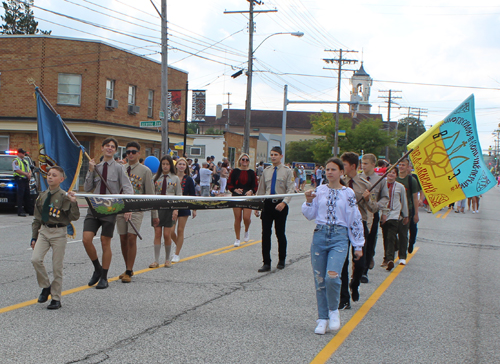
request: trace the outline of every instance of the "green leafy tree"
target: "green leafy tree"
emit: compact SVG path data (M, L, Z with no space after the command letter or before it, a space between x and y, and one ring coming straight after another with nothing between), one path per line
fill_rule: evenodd
M339 142L340 154L347 151L352 151L358 153L372 153L378 156L385 151L385 147L395 145L395 139L387 134L382 121L373 119L367 119L361 122L352 129L352 120L344 117L340 117L339 122L339 130L346 130L346 136L339 136ZM313 149L314 157L324 163L332 154L332 147L334 146L335 132L335 121L334 114L328 113L315 114L311 117L312 131L314 134L325 135L325 140L316 144Z
M322 139L313 139L311 140L297 141L293 141L286 144L285 163L299 162L316 162L313 151L315 144Z
M405 146L406 138L407 126L408 128L408 134L407 136L408 144L410 143L426 131L425 124L424 126L424 121L414 117L406 117L399 120L398 123L398 129L399 133L398 137L398 146Z
M199 129L199 125L198 123L188 122L187 127L187 133L190 134L197 134Z
M216 129L213 127L209 127L205 132L206 135L222 135L223 133L223 131L222 130Z
M16 0L8 0L2 2L4 10L4 15L0 16L3 22L0 28L0 33L13 35L18 34L51 34L51 31L38 30L38 22L35 20L33 12L30 7L33 3L33 0L27 0L23 2Z

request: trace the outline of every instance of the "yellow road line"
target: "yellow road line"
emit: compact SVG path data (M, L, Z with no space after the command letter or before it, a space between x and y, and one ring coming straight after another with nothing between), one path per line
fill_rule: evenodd
M228 249L227 252L242 248L256 244L262 241L257 241L250 244L246 244L237 248L234 248L233 245L227 246L209 251L181 259L179 263L220 252ZM21 303L5 307L0 309L0 314L16 310L27 306L34 305L38 303L37 298L32 300L26 301ZM86 285L82 286L63 291L61 295L64 296L86 290L86 289L95 288L95 286L90 286ZM148 268L141 270L134 272L134 276L154 270L159 268ZM118 277L109 278L108 281L111 282L116 281L120 278ZM164 268L164 264L159 266Z
M404 265L398 265L367 300L358 310L353 316L340 330L334 337L317 355L310 363L313 364L326 363L344 341L362 320L378 300L385 291L404 268ZM407 257L407 263L415 255L419 248L415 248L414 252Z
M261 241L260 239L259 241L249 242L241 244L239 247L234 247L216 254L214 255L219 255L223 254L244 248L248 246L251 246L262 242Z
M436 214L435 217L437 218L439 218L443 215L441 214Z
M453 209L448 209L448 210L442 217L442 219L445 219L448 215Z

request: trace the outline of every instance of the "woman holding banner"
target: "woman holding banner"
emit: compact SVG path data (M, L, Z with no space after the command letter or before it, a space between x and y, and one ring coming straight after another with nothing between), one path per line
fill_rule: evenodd
M185 227L189 216L191 216L191 210L188 209L178 210L177 221L174 221L174 225L171 233L171 237L176 246L175 253L172 258L172 262L177 263L180 259L179 255L183 245ZM180 181L183 196L195 196L195 184L193 180L190 176L188 164L186 158L179 158L176 164L177 176ZM192 210L192 215L194 219L196 216L196 210ZM177 228L177 234L176 231L176 226Z
M155 227L154 248L155 261L148 267L153 268L158 268L161 246L161 239L163 233L166 254L164 267L171 267L170 253L171 251L171 229L174 224L173 220L177 219L178 212L177 210L163 209L158 210L159 220L159 224ZM155 190L157 195L182 195L181 185L179 178L176 174L176 169L172 159L169 155L166 155L161 158L158 170L153 180L155 184Z

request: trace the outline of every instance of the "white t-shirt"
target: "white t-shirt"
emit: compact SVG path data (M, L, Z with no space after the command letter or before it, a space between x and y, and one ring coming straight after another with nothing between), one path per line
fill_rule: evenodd
M201 168L199 174L200 172L200 186L210 186L211 180L212 171L206 168Z

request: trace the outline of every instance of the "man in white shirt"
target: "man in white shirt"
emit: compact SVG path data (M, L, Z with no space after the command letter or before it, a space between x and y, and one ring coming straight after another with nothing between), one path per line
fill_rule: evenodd
M211 176L213 172L209 169L208 168L208 164L207 162L203 162L202 167L199 172L200 174L200 178L201 196L208 197L210 196L210 192Z

